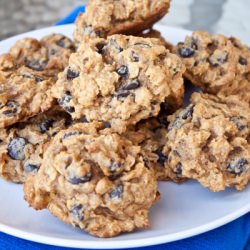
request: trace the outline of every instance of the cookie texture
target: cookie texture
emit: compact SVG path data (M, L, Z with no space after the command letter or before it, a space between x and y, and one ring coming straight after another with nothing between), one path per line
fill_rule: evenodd
M145 228L149 227L148 214L150 208L158 198L157 191L157 185L153 170L146 165L141 154L141 148L133 145L130 141L107 129L100 131L98 124L88 123L74 125L67 130L62 130L52 141L45 154L44 160L41 167L36 175L29 176L24 187L26 201L35 209L49 208L50 212L65 222L82 229L95 236L102 237L111 237L119 234L123 232L130 232L138 228Z
M76 41L80 42L86 38L101 37L105 38L109 35L118 34L125 34L132 35L137 33L145 29L151 28L153 24L162 18L168 11L170 4L170 0L121 0L117 1L111 0L90 0L86 8L86 12L79 15L76 21L76 25L77 27L74 33L74 37Z
M250 84L250 53L247 46L241 44L240 41L233 37L229 38L222 35L210 35L209 33L200 31L192 32L192 35L186 37L184 42L179 43L175 48L175 52L179 55L186 67L185 77L189 79L193 84L200 88L205 92L213 94L224 94L224 96L239 94L239 92L248 93ZM249 95L245 94L242 94L243 99L250 103Z
M40 42L38 40L31 38L25 38L20 40L10 49L9 53L0 56L0 128L4 128L17 122L23 121L39 113L47 110L54 105L54 100L52 96L51 89L57 79L57 76L59 72L64 70L64 67L68 64L68 60L71 53L75 51L73 43L69 39L62 35L57 34L53 34L43 38Z
M33 174L37 172L40 167L43 158L43 154L51 139L62 129L66 128L71 122L70 116L68 114L58 107L54 107L54 108L44 113L38 115L25 122L16 124L8 128L0 130L0 176L6 180L18 183L23 183L26 179L28 174Z
M176 55L170 53L165 47L161 45L158 39L153 39L119 35L114 35L104 39L93 39L81 44L77 52L71 55L69 62L69 66L61 73L55 86L53 92L59 103L74 119L78 119L84 116L90 121L96 120L109 122L113 130L120 132L124 132L127 126L131 124L135 124L142 119L150 117L157 116L160 110L160 105L164 102L168 104L170 109L176 109L182 105L184 90L182 75L185 69L180 60Z
M168 171L170 168L172 173L178 173L180 177L184 177L197 180L204 186L215 192L226 189L226 187L233 186L238 190L242 190L250 180L250 114L248 106L245 102L241 102L237 99L232 97L220 98L212 95L204 94L194 93L191 98L190 104L184 109L179 110L173 115L168 118L170 122L167 135L167 142L163 150L163 154L167 157L166 165Z

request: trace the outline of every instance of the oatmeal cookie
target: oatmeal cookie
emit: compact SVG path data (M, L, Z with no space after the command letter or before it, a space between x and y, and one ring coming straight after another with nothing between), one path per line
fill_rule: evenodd
M185 77L186 77L195 85L200 88L205 92L213 94L217 94L218 92L228 95L237 93L237 89L242 89L242 84L245 86L246 81L248 81L248 87L250 84L250 53L247 46L242 45L235 37L228 38L222 35L211 35L206 32L196 31L198 32L193 32L191 36L187 36L184 42L179 43L175 48L175 52L179 55L186 67Z
M125 131L127 125L134 124L143 119L155 116L159 113L161 103L165 102L175 109L182 105L184 91L184 87L182 75L185 69L180 60L176 55L170 53L165 47L160 44L158 39L153 39L119 35L114 35L104 39L93 39L81 45L76 53L71 56L69 61L69 65L63 73L59 74L59 78L53 90L54 95L58 100L59 104L76 119L84 116L90 121L96 120L109 122L112 128L120 133Z
M248 106L245 102L241 102L237 99L231 97L221 98L206 94L193 93L190 104L184 109L179 110L173 115L168 118L170 122L167 135L167 143L163 150L163 153L167 159L167 170L170 169L172 173L178 173L180 177L184 177L197 180L204 186L215 192L226 189L226 187L233 186L238 190L242 190L250 180L250 114Z
M62 35L53 34L42 39L40 42L32 38L25 38L20 40L10 49L9 53L0 56L0 128L2 128L27 119L30 117L47 110L55 103L51 93L51 88L55 83L58 74L67 65L70 54L75 51L72 42L67 38Z
M30 119L24 123L18 123L6 129L0 130L0 176L5 179L11 181L18 183L22 183L25 181L28 174L37 172L41 164L43 153L49 142L61 129L65 128L69 125L71 120L69 115L58 107L54 107L54 108L44 113L38 115Z
M76 41L80 42L85 37L101 37L105 38L109 35L118 34L127 34L132 35L137 33L145 29L151 28L153 24L162 18L168 11L170 4L170 0L120 0L116 1L112 0L90 0L87 6L85 13L81 13L76 20L76 24L77 28L74 33L74 37Z
M51 213L67 223L80 228L95 236L102 237L110 237L115 236L123 232L130 232L138 228L146 228L149 226L148 213L150 208L158 198L157 193L157 184L153 170L148 167L141 155L141 148L133 145L130 141L107 129L99 131L98 124L88 123L74 125L67 130L60 131L53 140L46 151L42 165L36 175L29 176L24 187L26 201L35 209L41 209L48 208Z

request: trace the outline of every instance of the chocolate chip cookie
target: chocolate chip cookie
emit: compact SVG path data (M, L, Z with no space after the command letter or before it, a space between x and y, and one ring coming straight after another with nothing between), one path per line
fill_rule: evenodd
M182 75L185 69L180 60L176 55L172 54L156 39L143 38L130 36L118 35L114 35L104 39L90 39L88 42L82 43L77 52L70 57L69 65L63 73L59 74L59 78L53 90L54 95L57 99L59 104L76 120L84 116L90 121L96 120L109 122L112 128L120 133L125 131L126 127L131 124L135 124L140 120L159 115L161 103L165 102L170 108L175 109L182 105L184 90L183 80Z
M169 175L177 173L180 177L184 177L198 180L204 186L215 192L226 189L226 187L233 186L238 190L242 190L250 180L250 114L248 106L245 102L241 102L237 99L230 97L220 98L212 95L204 94L194 93L191 98L190 104L184 109L179 110L173 115L168 118L170 122L167 135L167 143L163 150L163 153L167 159L166 164L167 170L171 170Z
M73 43L69 39L62 35L53 34L44 38L39 42L38 40L31 38L25 38L20 40L10 49L9 53L0 56L0 128L2 128L27 119L30 117L47 110L54 104L54 101L51 92L51 88L55 83L58 74L67 65L70 54L74 51Z
M37 172L41 164L43 153L49 142L60 130L66 128L71 122L70 116L58 107L54 107L54 108L44 113L38 115L25 122L16 124L6 129L0 130L0 176L5 179L11 181L18 183L22 183L25 181L28 174Z
M74 37L76 41L81 42L82 39L92 37L101 37L105 38L109 35L118 34L128 34L130 35L135 34L147 28L151 28L153 24L162 18L168 11L170 3L170 0L122 0L115 1L113 0L90 0L87 5L86 12L79 15L76 21L76 25L77 27L74 33Z
M67 223L80 228L95 236L102 237L111 237L119 234L123 232L130 232L138 228L146 228L149 226L148 213L150 208L158 198L157 191L157 183L154 175L154 171L145 163L141 153L141 148L134 145L128 140L111 131L110 129L100 130L98 124L88 123L74 125L67 130L60 131L53 140L46 151L42 165L36 175L30 175L27 180L24 187L26 201L35 209L41 209L48 208L51 213Z
M186 37L184 42L179 43L175 48L175 52L180 56L187 69L186 68L185 76L195 85L204 91L212 94L223 93L227 95L236 94L238 90L242 89L242 85L247 85L248 91L249 93L250 77L250 53L247 46L242 45L235 37L228 38L222 35L211 35L206 32L197 31L192 33L192 35ZM250 100L247 96L243 95L248 102L250 103Z

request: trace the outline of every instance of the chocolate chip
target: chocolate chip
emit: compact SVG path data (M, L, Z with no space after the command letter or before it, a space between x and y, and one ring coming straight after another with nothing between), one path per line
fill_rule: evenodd
M76 72L74 71L70 68L68 68L67 73L67 78L68 80L72 80L78 77L79 77L79 72Z
M193 56L195 52L196 51L192 48L186 47L182 47L184 48L179 48L178 51L179 55L184 58L188 58Z
M73 217L75 220L80 221L84 220L84 214L83 207L80 203L79 205L75 205L70 211L70 213Z
M120 173L123 169L123 164L115 162L116 161L111 161L111 163L108 167L109 171L112 173Z
M42 78L39 76L34 76L26 74L21 75L25 78L29 79L33 79L34 78L36 82L40 82L44 81L43 78Z
M132 51L131 54L132 60L135 62L139 62L140 61L140 57L139 56L136 52Z
M179 162L176 166L174 170L174 173L178 175L181 175L182 173L182 164Z
M167 157L161 152L163 151L157 150L153 152L158 156L158 158L157 162L162 165L164 165L164 164L167 159Z
M73 132L69 132L63 135L65 136L62 137L62 141L63 140L70 137L78 135L81 135L83 133L79 131L71 131Z
M77 185L82 184L88 182L92 179L92 173L88 173L84 176L80 177L75 176L71 178L70 178L69 182L73 185Z
M69 126L72 125L73 121L71 117L70 116L66 118L65 121L65 126Z
M191 104L185 108L184 111L184 112L181 118L185 120L192 117L194 109L194 105L192 104Z
M228 54L225 52L226 53L222 53L220 57L219 57L212 55L208 60L211 66L216 67L217 67L227 62L228 58Z
M37 172L40 166L33 164L28 164L30 163L24 165L24 169L26 173Z
M10 117L14 115L16 112L17 114L18 108L18 104L14 101L8 101L5 105L6 108L7 106L7 109L1 113L8 117Z
M116 188L109 193L109 195L111 199L121 199L123 194L123 185L121 184L119 184Z
M140 82L137 78L135 79L129 80L122 88L122 90L132 90L136 89L140 87Z
M111 124L108 122L103 121L103 124L105 128L111 128Z
M25 158L24 149L25 147L28 143L24 138L20 137L14 137L9 143L7 149L8 154L12 159L17 160L23 160Z
M106 43L102 42L100 44L99 42L96 46L97 50L97 52L102 55L105 53L105 48L104 48L106 45Z
M246 59L240 56L239 60L239 64L243 65L247 65L248 63Z
M75 50L75 47L68 38L64 37L62 38L56 42L56 45L60 46L60 47L69 49L73 51Z
M246 169L246 165L250 164L249 163L245 158L242 158L238 159L234 159L228 163L227 164L227 171L233 174L242 174Z
M150 169L150 163L148 159L144 156L142 156L142 158L146 168L149 169Z
M247 124L246 120L242 117L232 117L230 120L236 125L238 130L240 131L244 130L247 126Z
M128 75L128 67L124 65L120 66L119 69L118 67L116 71L120 76L124 77L127 77Z
M89 122L86 117L83 117L78 120L82 123L89 123Z
M116 94L117 98L124 98L130 95L131 93L128 91L121 90L121 91Z
M70 113L71 113L75 112L75 108L73 106L69 106L69 102L72 100L72 96L70 92L68 90L61 99L58 99L58 104L66 111Z
M45 119L40 125L40 131L41 133L45 133L47 131L52 127L53 127L53 123L56 121L52 119Z
M42 61L38 60L33 60L35 61L30 61L26 62L26 66L36 71L43 71L45 68L48 62L47 60Z

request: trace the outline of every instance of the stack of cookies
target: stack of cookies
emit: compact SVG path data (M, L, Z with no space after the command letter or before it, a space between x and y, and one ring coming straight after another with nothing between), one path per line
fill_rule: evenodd
M5 54L0 57L0 176L7 180L24 184L25 200L35 209L47 209L61 220L98 237L112 237L121 233L149 227L148 211L160 197L157 187L157 181L172 181L180 183L189 179L195 179L202 185L216 192L232 186L241 191L250 180L250 55L247 47L243 45L235 38L227 38L221 35L211 35L206 32L196 32L175 46L166 42L159 32L152 29L153 24L168 12L170 0L90 0L85 12L77 18L73 41L61 34L53 34L38 40L30 38L21 39ZM185 80L201 89L203 93L194 93L191 97L189 105L183 108L184 86Z

